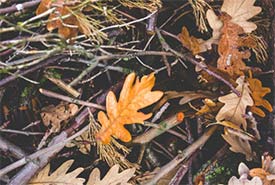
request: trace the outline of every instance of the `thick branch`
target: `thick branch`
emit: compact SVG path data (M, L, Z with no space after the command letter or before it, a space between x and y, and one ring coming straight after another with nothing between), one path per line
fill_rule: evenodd
M138 144L144 144L149 142L155 138L156 137L164 133L171 128L177 125L183 121L177 119L177 114L176 114L172 116L165 120L164 120L159 124L157 124L161 126L158 128L152 128L148 131L141 135L140 135L133 140L132 142Z
M1 136L0 137L0 150L2 150L2 151L11 153L12 155L13 156L18 159L25 157L27 154L20 148L7 140Z
M183 152L179 154L171 161L167 164L162 167L156 176L154 176L154 178L147 183L145 184L148 185L155 185L159 180L161 178L171 171L173 169L179 164L190 157L194 152L203 146L210 137L215 131L217 127L218 126L213 126L208 130L196 141L186 148Z

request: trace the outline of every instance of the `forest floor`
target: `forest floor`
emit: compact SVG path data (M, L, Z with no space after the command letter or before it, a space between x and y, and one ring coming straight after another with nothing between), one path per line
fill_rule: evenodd
M0 184L18 185L23 184L122 185L126 184L167 185L203 184L256 185L275 185L275 180L275 71L275 8L272 0L185 0L181 1L151 0L119 0L115 1L93 0L0 0L0 180Z

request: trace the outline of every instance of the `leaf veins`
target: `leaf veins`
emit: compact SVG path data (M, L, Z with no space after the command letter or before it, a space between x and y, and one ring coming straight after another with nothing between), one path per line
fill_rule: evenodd
M106 97L106 105L107 115L101 111L98 114L98 121L101 123L102 127L98 134L97 134L96 138L104 143L109 143L112 135L119 139L125 142L129 142L131 139L131 134L124 127L125 124L131 124L138 123L142 124L145 120L151 117L152 113L146 114L137 111L148 106L154 103L159 100L162 96L164 92L158 91L151 91L155 83L155 78L153 72L148 76L143 76L140 81L138 78L135 82L136 74L132 73L127 76L127 77L123 86L118 103L115 95L111 90Z

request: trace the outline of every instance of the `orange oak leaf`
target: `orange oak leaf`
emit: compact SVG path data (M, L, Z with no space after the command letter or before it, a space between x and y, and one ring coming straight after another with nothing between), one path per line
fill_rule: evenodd
M252 106L253 104L253 100L250 94L249 84L245 81L244 76L242 76L237 79L238 86L236 88L240 93L241 91L241 95L240 97L238 96L234 93L230 93L224 96L219 97L219 101L225 104L220 110L216 116L216 120L219 121L223 121L223 120L232 122L239 126L243 125L243 127L245 131L247 127L247 123L245 118L244 117L246 110L247 106Z
M147 114L137 111L148 106L159 100L162 96L164 92L158 91L151 91L155 83L155 78L153 73L147 76L143 76L140 81L136 76L135 73L132 73L127 76L120 94L119 100L118 102L115 95L111 90L108 94L106 98L106 105L107 115L101 111L98 114L98 121L101 123L102 127L98 134L97 133L96 138L105 144L109 143L112 135L124 142L129 142L131 139L131 135L128 130L124 128L124 125L138 123L142 124L144 121L152 116L152 113Z
M267 94L271 92L270 88L263 87L261 81L255 78L248 78L247 81L248 79L249 86L252 93L253 94L251 94L254 101L254 105L251 107L251 111L256 114L262 117L265 117L265 113L259 108L257 107L260 106L261 106L268 110L270 113L273 110L271 104L266 100L262 98Z

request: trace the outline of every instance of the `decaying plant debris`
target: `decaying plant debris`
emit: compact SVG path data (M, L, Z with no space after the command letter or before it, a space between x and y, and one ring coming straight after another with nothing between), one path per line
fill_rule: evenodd
M104 0L27 0L15 1L0 1L1 48L0 53L0 152L0 184L79 184L97 185L142 184L150 185L157 184L200 184L256 184L271 185L275 183L275 108L274 103L275 75L274 71L275 61L274 37L275 33L274 5L271 0L221 0L217 1L199 0L195 1L133 0L102 1Z

